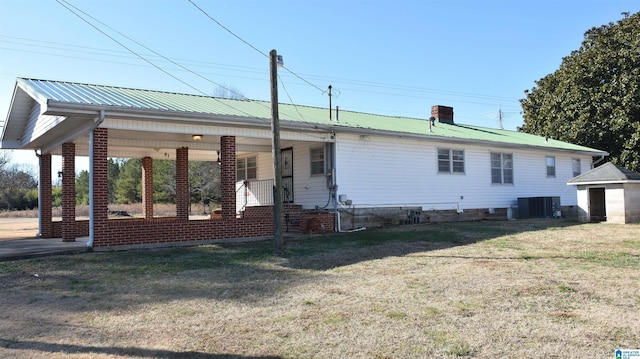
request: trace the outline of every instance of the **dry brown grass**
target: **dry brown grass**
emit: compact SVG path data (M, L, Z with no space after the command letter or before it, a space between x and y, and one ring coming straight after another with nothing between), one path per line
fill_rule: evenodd
M640 225L578 224L563 221L532 220L408 226L390 230L288 240L284 257L273 257L271 243L232 244L159 250L84 254L0 263L0 357L31 358L195 357L201 358L250 357L317 358L450 358L461 357L494 358L612 357L615 347L640 347Z

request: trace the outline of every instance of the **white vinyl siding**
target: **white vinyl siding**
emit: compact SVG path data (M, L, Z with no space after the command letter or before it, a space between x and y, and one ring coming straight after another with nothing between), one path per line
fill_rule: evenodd
M365 136L341 134L337 136L336 169L338 195L344 194L353 201L354 207L420 205L424 210L441 209L507 208L513 205L519 197L537 197L560 196L562 206L577 205L576 188L565 184L572 177L571 164L572 158L581 158L581 166L591 166L591 157L559 152L555 155L558 171L555 178L548 178L543 168L548 150L500 148L494 145L466 145L464 150L465 162L465 176L438 176L438 149L448 148L447 143L431 141L400 139L378 136ZM491 152L511 154L513 185L497 186L492 184Z
M281 148L293 147L293 183L295 204L300 205L306 209L313 209L317 207L324 207L328 202L330 193L327 187L327 180L326 176L316 175L311 175L311 169L310 154L311 148L318 148L325 145L316 142L282 141ZM274 179L273 170L273 161L271 153L261 152L256 154L258 161L258 180Z

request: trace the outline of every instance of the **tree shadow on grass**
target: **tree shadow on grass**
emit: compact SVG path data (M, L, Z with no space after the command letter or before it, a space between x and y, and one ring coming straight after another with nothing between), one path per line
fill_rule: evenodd
M338 267L351 265L364 261L380 259L388 257L398 257L416 253L446 249L480 242L507 235L514 235L519 233L572 226L579 223L572 221L553 219L542 219L538 220L510 221L484 221L411 225L365 231L327 235L318 240L309 241L302 239L287 241L285 256L288 260L283 266L291 268L313 270L328 270Z
M101 354L142 358L195 359L223 359L232 358L279 359L282 357L276 356L245 356L234 354L212 354L192 351L182 352L167 350L130 347L111 347L85 346L69 344L58 344L35 341L9 340L0 338L0 347L13 350L32 350L49 353L72 354Z
M273 242L223 243L212 245L117 252L87 253L34 259L13 265L7 263L4 272L0 266L0 286L5 294L0 295L0 304L7 308L31 305L40 309L50 307L54 310L83 311L105 311L131 307L150 302L170 302L181 299L205 298L220 301L232 301L258 305L282 290L315 280L327 270L366 261L445 249L474 243L506 235L572 225L577 223L559 220L453 223L412 225L380 230L334 234L309 238L287 239L283 257L273 256Z

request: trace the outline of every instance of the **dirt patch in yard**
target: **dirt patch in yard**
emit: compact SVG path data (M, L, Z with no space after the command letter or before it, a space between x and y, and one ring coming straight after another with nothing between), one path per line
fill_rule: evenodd
M36 238L39 230L38 218L0 218L0 241L6 240L19 239Z

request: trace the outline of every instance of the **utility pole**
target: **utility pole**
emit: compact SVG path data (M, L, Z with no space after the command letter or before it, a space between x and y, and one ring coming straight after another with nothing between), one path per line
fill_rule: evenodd
M272 121L271 123L272 135L272 153L274 168L274 173L275 181L273 189L274 203L274 251L276 255L282 254L284 245L283 236L283 213L282 185L281 155L280 142L280 130L278 104L278 96L277 69L278 65L282 60L278 58L276 49L270 51L270 72Z
M332 85L329 85L328 88L329 106L329 119L331 122L332 118Z

